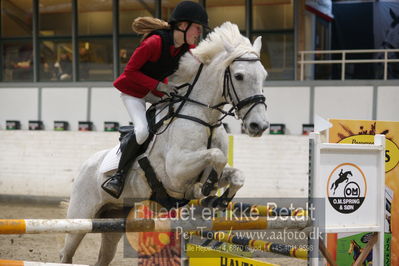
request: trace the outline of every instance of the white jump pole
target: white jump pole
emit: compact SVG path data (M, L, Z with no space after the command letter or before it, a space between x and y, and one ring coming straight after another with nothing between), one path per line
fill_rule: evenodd
M191 217L187 220L167 218L127 220L128 219L0 219L0 234L28 234L51 233L91 233L114 232L157 232L207 230L217 231L220 230L254 230L277 229L302 229L308 226L308 219L304 216L293 217L252 217L224 218L216 218L208 220Z
M77 264L73 264L55 263L35 262L31 261L13 260L6 260L0 259L0 266L64 266L68 265L71 266L87 266L89 265Z

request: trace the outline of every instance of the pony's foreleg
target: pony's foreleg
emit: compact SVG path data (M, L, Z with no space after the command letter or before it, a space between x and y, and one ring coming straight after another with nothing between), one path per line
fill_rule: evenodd
M166 157L166 171L168 176L173 177L173 179L180 187L184 187L194 177L203 171L208 166L214 169L218 177L220 177L227 162L227 159L225 155L220 149L212 148L212 149L190 152L180 151L174 151L170 153L171 155ZM203 197L201 190L202 184L198 183L191 187L190 191L186 191L186 198L199 198ZM176 187L176 184L172 187Z
M230 167L225 167L223 171L222 175L219 181L218 186L219 188L226 187L227 187L227 191L226 198L230 199L234 197L238 190L244 185L245 179L244 175L242 171L236 168Z
M245 178L241 170L234 168L230 167L226 167L223 171L221 178L219 180L217 189L213 190L211 193L211 196L207 197L204 202L207 206L212 207L226 208L237 192L244 184ZM226 189L223 194L219 197L215 196L218 189L225 187Z

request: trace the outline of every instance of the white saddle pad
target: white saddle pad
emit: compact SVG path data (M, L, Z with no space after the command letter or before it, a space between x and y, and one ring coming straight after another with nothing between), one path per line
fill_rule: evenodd
M109 150L100 166L99 172L103 174L114 170L117 170L119 162L121 157L121 153L119 150L120 145L119 144L110 150ZM148 156L148 154L151 150L154 144L157 137L158 136L154 136L147 149L144 153L138 156L137 159L139 159L145 156Z
M113 149L109 150L102 163L99 170L102 174L106 173L110 171L115 170L118 168L119 161L121 157L121 153L119 150L119 146L121 145L117 144Z

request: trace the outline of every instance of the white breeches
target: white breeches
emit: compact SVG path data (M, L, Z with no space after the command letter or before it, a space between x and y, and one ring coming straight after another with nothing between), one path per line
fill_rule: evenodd
M121 92L121 97L124 104L133 123L136 137L137 144L143 144L148 137L149 133L148 129L148 125L146 117L146 102L144 98L138 98L122 93Z

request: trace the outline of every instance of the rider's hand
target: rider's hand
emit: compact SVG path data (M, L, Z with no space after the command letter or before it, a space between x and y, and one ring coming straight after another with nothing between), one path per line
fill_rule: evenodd
M163 93L166 97L170 97L172 92L174 92L175 94L176 88L174 86L160 82L159 83L156 89L156 90Z

